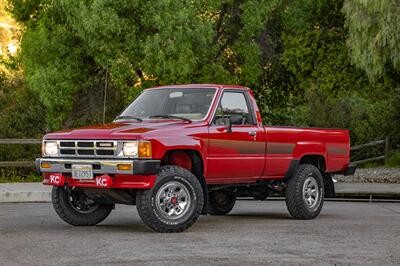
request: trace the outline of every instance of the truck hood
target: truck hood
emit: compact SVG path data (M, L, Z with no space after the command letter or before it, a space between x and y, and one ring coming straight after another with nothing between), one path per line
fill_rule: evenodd
M146 134L153 133L160 131L170 130L178 132L182 129L188 127L193 126L193 124L198 122L189 123L184 121L168 120L155 120L153 121L145 121L139 122L127 121L115 122L107 124L102 124L77 128L58 131L44 135L44 139L52 139L56 140L65 139L104 139L110 140L133 139L142 139Z

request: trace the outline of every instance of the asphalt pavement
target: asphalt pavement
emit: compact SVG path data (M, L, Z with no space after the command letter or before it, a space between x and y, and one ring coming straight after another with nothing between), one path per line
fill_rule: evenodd
M0 265L53 265L57 264L70 265L108 265L112 264L131 265L290 265L400 265L400 203L336 202L326 202L320 217L314 220L294 220L289 217L283 201L239 201L232 212L226 216L202 216L198 222L186 232L175 234L162 234L153 232L142 223L134 206L117 205L115 211L100 225L89 227L74 227L66 224L58 218L49 203L0 203Z

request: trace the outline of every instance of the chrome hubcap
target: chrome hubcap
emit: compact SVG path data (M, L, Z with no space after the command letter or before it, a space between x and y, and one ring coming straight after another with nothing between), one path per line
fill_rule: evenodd
M155 204L158 211L163 217L170 219L177 219L181 217L186 213L189 208L191 201L190 194L188 190L184 185L179 182L172 181L165 184L161 187L157 193L155 200L156 200Z
M316 179L310 174L306 179L303 186L303 199L306 205L309 209L314 209L312 208L318 207L320 197L320 193Z

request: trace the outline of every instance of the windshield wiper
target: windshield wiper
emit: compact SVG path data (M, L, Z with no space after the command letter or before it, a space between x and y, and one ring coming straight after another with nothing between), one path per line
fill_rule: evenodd
M124 119L134 119L140 122L144 121L140 118L133 116L119 116L113 121Z
M192 123L191 122L193 121L191 120L190 119L178 116L170 115L154 115L149 117L150 118L163 118L178 119Z

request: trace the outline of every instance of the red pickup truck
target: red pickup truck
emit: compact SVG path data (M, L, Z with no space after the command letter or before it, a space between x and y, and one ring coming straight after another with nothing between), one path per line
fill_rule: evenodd
M57 214L66 222L73 225L94 225L101 222L110 214L116 203L135 205L142 220L152 229L159 232L177 232L185 230L195 223L200 214L223 215L229 213L234 206L237 197L252 197L261 201L272 194L285 195L287 207L291 216L298 219L311 219L318 216L323 205L324 197L333 197L335 193L331 175L336 174L352 175L356 167L349 164L349 130L264 126L252 91L248 88L239 86L203 84L165 86L145 89L112 123L66 130L48 134L43 139L43 156L36 160L37 169L43 174L44 184L53 186L52 201Z

